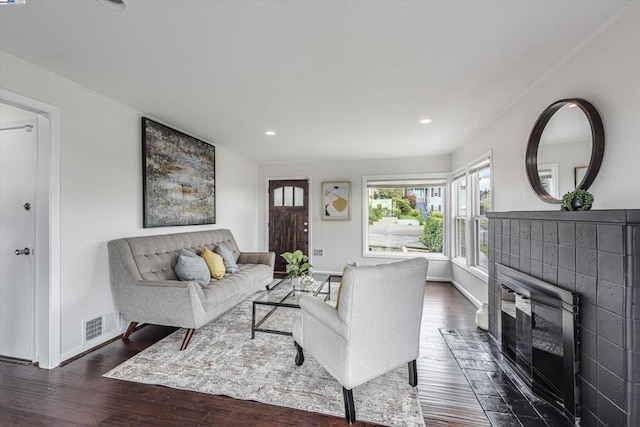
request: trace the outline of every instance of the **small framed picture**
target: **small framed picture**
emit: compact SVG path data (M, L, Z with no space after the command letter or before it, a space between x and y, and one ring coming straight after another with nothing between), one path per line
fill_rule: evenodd
M324 182L321 184L322 188L322 220L350 220L350 208L351 202L350 197L351 183L348 181L341 181L339 182Z
M574 170L574 180L575 188L578 188L578 186L582 181L585 175L587 170L587 166L582 166L580 167L575 167Z

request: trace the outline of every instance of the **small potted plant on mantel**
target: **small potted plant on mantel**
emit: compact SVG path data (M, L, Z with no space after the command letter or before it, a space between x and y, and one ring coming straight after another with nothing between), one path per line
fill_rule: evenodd
M293 286L296 287L300 284L300 277L302 273L307 271L313 267L308 261L310 259L305 255L303 254L301 250L296 250L293 252L285 252L280 255L285 261L287 263L286 268L286 272Z
M582 189L576 189L575 191L567 192L562 198L561 206L561 210L566 211L572 211L576 210L583 211L590 210L594 201L594 196L586 190Z

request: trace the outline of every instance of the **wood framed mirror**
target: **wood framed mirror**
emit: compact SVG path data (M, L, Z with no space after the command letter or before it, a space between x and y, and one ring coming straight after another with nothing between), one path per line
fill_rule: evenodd
M603 159L605 138L602 119L593 105L584 99L574 98L559 100L548 106L538 118L531 132L527 145L525 162L527 177L534 191L539 198L548 203L561 203L562 195L576 189L588 189L597 175Z

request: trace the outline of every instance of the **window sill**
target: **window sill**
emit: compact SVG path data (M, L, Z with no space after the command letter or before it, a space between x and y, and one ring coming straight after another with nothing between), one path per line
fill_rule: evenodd
M388 252L378 253L372 252L368 252L363 254L363 258L377 258L398 259L402 259L422 257L428 260L448 261L449 259L446 255L442 254L426 254L415 252L396 252L398 253Z
M472 266L468 266L465 262L460 259L452 258L451 261L452 263L477 277L477 278L482 280L486 283L488 283L488 272Z

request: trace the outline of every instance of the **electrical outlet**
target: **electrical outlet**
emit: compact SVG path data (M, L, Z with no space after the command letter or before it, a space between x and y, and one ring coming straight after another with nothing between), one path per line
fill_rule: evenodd
M316 256L318 255L318 250L316 249L313 250L313 255Z
M318 249L317 252L318 252L317 255L320 256L324 256L324 249Z

